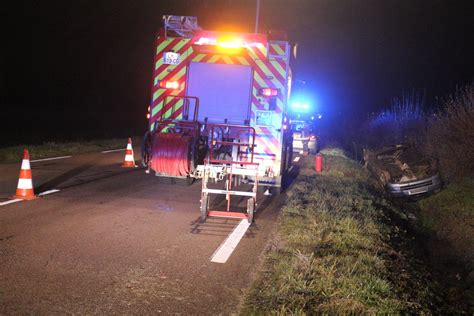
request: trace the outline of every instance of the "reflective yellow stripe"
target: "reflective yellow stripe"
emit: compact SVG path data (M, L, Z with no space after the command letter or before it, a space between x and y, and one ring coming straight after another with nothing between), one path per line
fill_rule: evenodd
M163 58L161 58L157 60L155 64L155 70L157 70L163 63Z
M247 59L241 56L237 56L237 58L240 64L245 65L249 65L248 61L246 60Z
M175 51L173 52L177 52L190 40L181 40L179 43L174 46L171 50Z
M172 38L168 38L170 39L166 39L158 45L156 50L156 54L159 54L165 47L169 45L169 43L173 41L174 39Z
M155 101L164 91L164 89L158 89L158 90L154 92L152 100Z
M278 62L274 61L270 61L271 65L280 73L283 78L285 78L285 74L286 70L282 68L280 64Z
M257 60L256 63L259 68L264 72L266 76L270 76L274 78L270 80L275 86L275 87L279 89L283 89L283 84L285 83L281 83L275 76L267 67L262 60ZM266 86L266 85L267 84L263 85Z
M207 62L210 63L214 63L221 57L218 55L214 55L214 56L210 58Z
M187 67L183 67L182 69L171 78L171 81L177 81L186 73Z
M266 46L260 43L257 43L256 45L256 49L257 49L264 55L262 56L267 56L267 50Z
M184 100L180 99L164 114L163 118L169 118L174 112L175 111L179 109L179 108L183 106ZM170 102L174 99L170 97L168 102Z
M284 56L286 55L285 51L282 50L280 46L280 44L271 44L272 48L276 51L278 55L282 55Z
M155 107L154 106L151 110L151 115L153 116L157 114L157 113L162 107L163 102L158 103ZM162 88L161 90L163 90Z
M199 54L195 56L192 60L192 61L197 62L201 61L206 55L207 54Z
M233 64L233 61L227 56L222 56L222 58L226 64Z
M257 72L254 72L254 78L261 87L266 87L266 83L265 82L260 76Z
M157 75L158 80L161 80L167 76L168 76L168 74L177 66L171 65L170 65L167 67L161 72Z

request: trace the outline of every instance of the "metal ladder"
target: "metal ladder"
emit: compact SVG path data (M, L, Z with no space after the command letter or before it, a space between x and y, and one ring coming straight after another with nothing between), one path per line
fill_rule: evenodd
M197 17L189 16L163 15L163 21L165 32L165 36L168 36L168 32L171 31L178 35L179 37L190 38L193 36L194 32L201 29L198 25L197 21Z
M207 217L218 217L242 219L247 219L250 224L253 222L254 214L257 205L256 204L258 184L258 171L259 163L253 162L253 153L255 146L255 139L256 133L253 127L243 125L221 124L209 124L211 138L210 143L210 155L203 167L202 174L201 204L200 209L200 215L201 223L205 221ZM213 158L212 153L214 145L225 145L238 147L238 153L242 147L247 147L250 154L250 161L246 160L223 160ZM214 139L214 128L231 128L243 130L249 135L249 140L244 143L240 142L232 142ZM225 211L209 210L209 194L225 195L227 203ZM230 202L231 196L239 196L248 197L247 204L247 208L245 213L232 211ZM233 182L241 177L251 177L254 179L251 191L247 191L237 190L233 188ZM209 188L208 183L212 182L225 181L224 188Z

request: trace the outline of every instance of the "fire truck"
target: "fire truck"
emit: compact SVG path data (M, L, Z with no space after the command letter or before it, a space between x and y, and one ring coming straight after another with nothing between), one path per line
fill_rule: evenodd
M148 127L142 146L142 161L147 170L158 176L186 179L202 179L201 208L201 220L214 216L247 218L251 223L256 206L256 197L259 185L278 193L282 188L283 180L287 174L292 160L292 137L286 115L291 84L290 55L290 43L280 34L233 33L204 30L199 27L196 17L167 15L162 17L164 25L156 39L153 69L151 102L148 111ZM226 211L214 211L209 209L209 198L210 194L224 194L229 202ZM246 212L233 212L230 208L230 195L248 198ZM220 181L225 184L223 188L214 188L212 184ZM251 185L247 191L240 189L242 183Z

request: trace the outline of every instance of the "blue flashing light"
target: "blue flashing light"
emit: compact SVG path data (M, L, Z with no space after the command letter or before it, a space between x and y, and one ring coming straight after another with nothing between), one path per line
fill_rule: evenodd
M318 119L322 119L322 114L318 114Z
M310 105L307 103L303 103L295 101L295 102L292 103L292 109L296 112L308 112L306 111L310 110Z

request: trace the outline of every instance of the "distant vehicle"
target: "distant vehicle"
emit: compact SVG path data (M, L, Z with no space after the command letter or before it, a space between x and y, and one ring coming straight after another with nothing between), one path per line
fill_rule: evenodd
M316 154L318 147L318 138L314 131L311 124L305 121L295 120L291 120L291 128L293 132L293 151L298 152L302 151L305 153Z
M413 146L403 144L387 147L373 151L364 148L364 156L365 166L373 175L386 189L389 194L395 197L405 197L418 195L439 190L442 184L438 171L437 161L431 158L425 157Z

